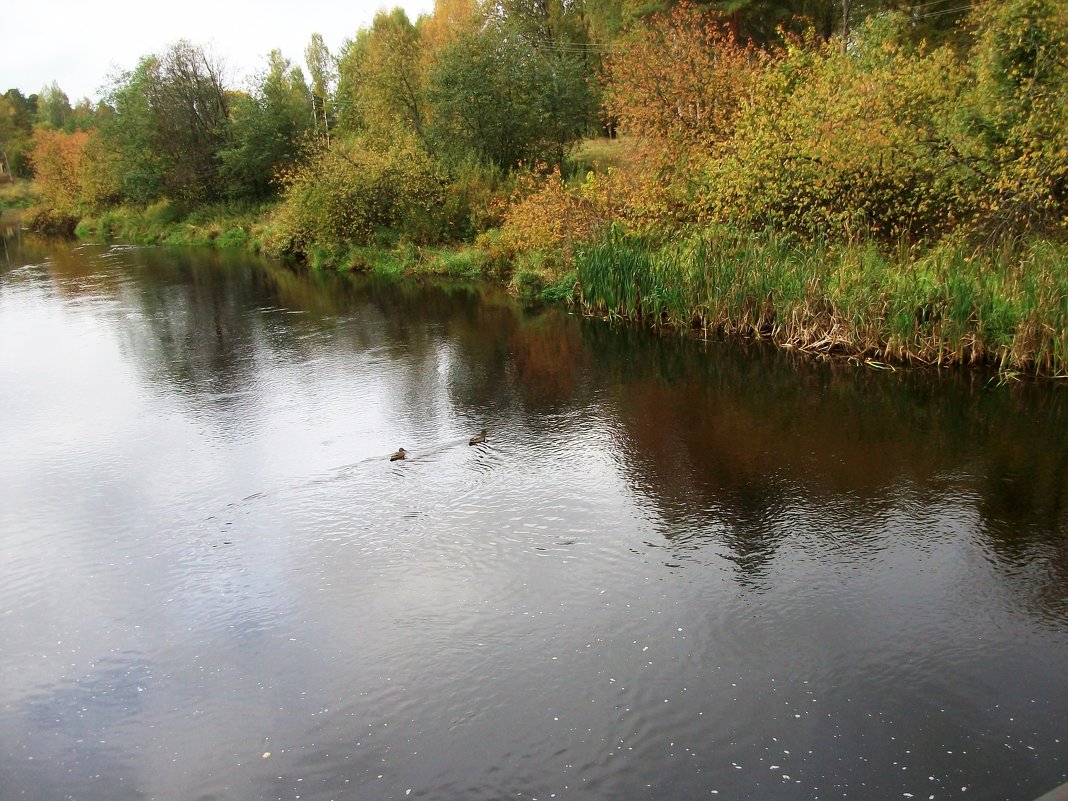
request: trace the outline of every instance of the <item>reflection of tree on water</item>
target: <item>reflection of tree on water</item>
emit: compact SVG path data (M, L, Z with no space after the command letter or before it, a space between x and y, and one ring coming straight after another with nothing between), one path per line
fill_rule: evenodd
M247 388L254 372L253 353L266 339L260 318L248 313L249 308L267 301L260 272L251 265L223 265L218 258L203 258L204 254L195 251L140 249L130 252L131 268L137 273L137 280L124 284L121 291L126 304L140 310L141 318L132 321L125 346L142 365L150 365L149 374L157 370L160 379L189 393L233 394Z
M985 438L984 457L987 469L977 480L979 510L984 526L984 540L996 565L1018 575L1029 575L1029 581L1016 583L1032 590L1029 603L1062 620L1068 613L1068 452L1064 422L1068 414L1068 401L1063 392L1048 393L1032 388L1021 388L1021 394L1032 396L1033 408L1042 410L1041 415L1031 412L1024 423L998 425L994 417ZM1029 430L1026 438L1017 435L1023 424Z
M1037 560L1050 566L1044 587L1064 603L1068 555L1068 451L1064 449L1068 402L1060 388L1042 384L1005 388L986 387L989 377L975 373L916 371L886 374L842 364L813 362L755 345L749 348L666 337L631 328L589 324L583 328L590 361L611 386L621 423L620 449L633 486L657 508L666 542L679 552L707 543L726 546L743 579L757 580L791 530L790 522L776 517L787 506L794 521L806 519L812 528L878 530L881 519L902 502L901 488L910 487L912 509L931 510L941 502L974 505L1001 568ZM939 536L917 530L916 537Z
M20 218L18 212L0 208L0 245L5 263L10 264L14 262L14 257L18 256L21 250L21 239Z
M500 408L503 396L520 405L527 413L547 412L573 401L587 364L579 329L557 310L523 311L498 288L433 281L399 283L357 277L354 303L371 303L382 317L389 342L415 361L434 360L444 343L456 359L450 367L448 385L452 400L478 418ZM366 326L363 314L354 315L354 334L364 347L373 347L379 334Z
M812 528L824 527L855 535L858 518L872 531L900 502L901 487L909 487L915 507L935 507L947 491L951 501L965 503L954 491L979 498L978 511L985 521L1014 519L1010 510L997 510L1004 483L997 481L998 459L1012 458L1018 476L1044 478L1014 482L1014 496L1046 534L1046 546L1031 533L1008 532L1003 525L983 525L993 550L1009 560L1011 543L1020 538L1021 559L1060 541L1060 564L1065 563L1063 498L1068 487L1062 448L1048 447L1068 416L1063 399L1047 385L991 390L980 373L911 371L890 375L842 364L809 362L759 344L701 343L569 316L554 309L526 313L495 291L439 283L386 283L357 279L349 303L373 305L378 315L354 314L350 334L362 349L383 344L373 319L382 320L392 357L410 361L400 372L404 394L427 397L434 391L426 382L445 342L452 357L447 383L450 404L462 416L480 420L504 414L540 437L547 414L582 409L619 421L617 445L631 484L656 510L665 544L678 553L714 544L726 548L742 579L758 583L800 517Z

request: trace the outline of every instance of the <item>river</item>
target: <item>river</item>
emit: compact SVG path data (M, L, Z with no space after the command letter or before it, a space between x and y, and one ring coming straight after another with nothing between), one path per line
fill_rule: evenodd
M47 801L341 799L671 799L1032 799L1068 778L1068 386L1051 381L1004 384L976 372L888 371L808 359L753 343L663 335L549 308L526 309L493 287L299 273L246 256L194 250L44 243L24 237L0 257L0 432L0 799ZM484 427L486 443L467 444Z

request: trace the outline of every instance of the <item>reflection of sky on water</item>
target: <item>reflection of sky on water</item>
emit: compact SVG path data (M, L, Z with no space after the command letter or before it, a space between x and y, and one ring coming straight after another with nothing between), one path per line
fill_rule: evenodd
M927 798L910 775L936 776L940 798L985 785L1026 797L1064 775L1055 741L1068 721L1062 682L1066 651L1065 457L1052 443L1066 422L1065 400L1047 386L995 391L938 375L888 376L655 336L558 314L523 312L501 298L448 286L393 286L267 269L212 254L90 250L92 260L58 250L45 266L0 273L0 440L0 642L0 760L0 783L40 798L60 797L76 786L90 798L327 797L353 791L380 797L494 798L580 788L596 797L625 797L649 783L660 797L791 798L871 786ZM465 443L484 424L491 430L486 447ZM402 444L412 458L392 465L385 456Z

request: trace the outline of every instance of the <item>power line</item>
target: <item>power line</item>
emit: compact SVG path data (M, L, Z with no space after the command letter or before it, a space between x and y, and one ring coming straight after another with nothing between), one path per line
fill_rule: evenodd
M926 13L938 6L953 2L959 2L959 0L932 0L929 2L922 0L916 4L914 11L922 11Z
M959 13L960 12L972 10L973 5L968 5L955 8L932 12L915 16L911 18L915 20L921 19Z

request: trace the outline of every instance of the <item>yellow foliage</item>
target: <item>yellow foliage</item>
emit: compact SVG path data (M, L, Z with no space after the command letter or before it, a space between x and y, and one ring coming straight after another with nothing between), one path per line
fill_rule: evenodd
M109 201L116 193L118 184L113 165L97 132L78 131L71 133L39 127L34 133L31 160L38 188L45 205L60 216L77 217Z
M284 200L275 212L273 222L274 235L267 248L274 253L308 253L317 248L331 249L351 245L366 245L379 236L399 233L417 241L434 230L428 221L440 207L442 184L428 155L411 141L398 141L392 149L381 149L358 137L336 140L306 164L286 176Z
M962 73L953 53L946 49L928 53L897 44L891 34L870 27L861 31L855 49L847 51L839 42L795 41L765 71L737 122L733 136L720 148L705 153L704 180L695 199L706 219L734 223L753 229L771 228L848 239L871 236L888 239L920 236L951 227L971 213L972 199L966 189L967 170L957 163L944 145L944 133L963 86Z
M514 252L539 251L551 260L570 263L576 243L590 239L607 224L609 209L601 202L599 196L572 190L565 186L560 171L554 168L548 175L540 175L536 171L522 174L512 200L505 213L501 237L502 244Z

